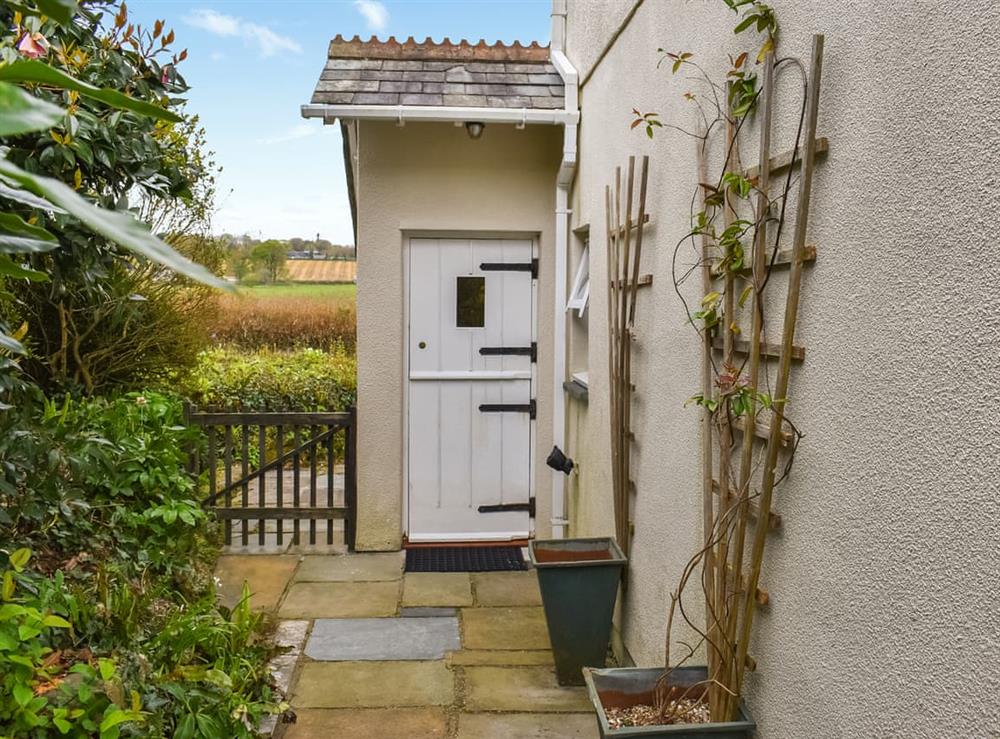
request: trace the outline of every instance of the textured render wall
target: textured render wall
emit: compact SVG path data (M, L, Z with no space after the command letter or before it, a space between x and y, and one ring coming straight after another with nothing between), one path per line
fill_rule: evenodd
M562 128L554 126L531 126L519 131L511 125L488 124L481 139L471 140L464 129L448 123L409 123L399 128L392 122L366 122L360 124L358 179L359 234L358 263L358 447L359 503L358 548L369 550L399 549L401 538L404 463L406 429L403 398L405 346L403 245L406 231L461 231L534 233L540 236L538 403L535 484L538 507L537 523L540 535L548 535L550 514L549 473L543 462L551 446L552 303L553 244L555 175L562 151Z
M785 527L769 539L762 584L770 590L773 603L759 615L753 651L760 669L749 678L748 699L763 737L1000 737L997 697L1000 693L1000 430L1000 318L997 250L1000 118L991 81L1000 16L998 5L962 0L953 3L775 0L782 29L781 54L807 58L811 33L827 34L818 132L831 139L831 154L817 168L808 240L818 245L818 263L806 269L797 342L807 346L807 359L792 375L790 409L804 433L792 478L775 496ZM656 69L657 47L690 51L719 78L728 53L749 44L732 37L733 16L719 1L647 0L583 91L579 170L574 197L577 223L592 223L591 390L582 461L588 472L574 518L578 535L610 532L605 293L603 187L628 154L651 154L651 219L644 267L657 281L641 297L636 370L636 533L631 582L622 625L626 646L640 665L660 662L668 592L701 536L698 412L681 406L699 385L699 348L669 283L672 246L685 232L696 169L693 144L681 135L659 131L654 142L627 130L632 107L660 112L664 120L694 122L680 95L693 85ZM632 2L571 2L567 51L583 75ZM774 150L790 147L798 95L791 74L784 77ZM756 133L750 130L746 160L755 161Z

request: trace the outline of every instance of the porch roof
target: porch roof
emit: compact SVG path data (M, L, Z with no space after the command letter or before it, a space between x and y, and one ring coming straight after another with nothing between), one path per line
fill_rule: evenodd
M391 36L386 42L373 37L366 42L356 36L348 40L339 35L329 44L328 58L312 97L312 104L341 105L548 109L561 109L564 105L563 80L549 61L549 47L532 42L528 47L514 41L513 45L477 43L444 41L437 44L429 38L420 43L411 37L401 43Z

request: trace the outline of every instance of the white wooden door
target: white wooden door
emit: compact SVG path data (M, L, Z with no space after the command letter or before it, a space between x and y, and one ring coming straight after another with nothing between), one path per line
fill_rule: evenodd
M411 541L501 540L527 537L529 530L530 465L532 398L532 291L532 241L524 239L413 239L409 243L408 536ZM480 511L482 506L506 506L499 509Z

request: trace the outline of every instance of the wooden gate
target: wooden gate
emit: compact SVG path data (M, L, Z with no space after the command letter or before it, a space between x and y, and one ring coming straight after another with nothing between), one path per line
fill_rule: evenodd
M325 538L326 545L333 545L335 521L343 521L343 542L353 551L356 531L356 409L345 412L218 412L198 411L189 407L186 414L189 425L204 428L205 444L191 455L192 473L208 472L208 494L201 503L212 509L223 523L226 546L235 539L244 547L256 539L256 545L264 546L271 535L273 544L284 545L286 535L295 546L302 543L305 532L309 546Z

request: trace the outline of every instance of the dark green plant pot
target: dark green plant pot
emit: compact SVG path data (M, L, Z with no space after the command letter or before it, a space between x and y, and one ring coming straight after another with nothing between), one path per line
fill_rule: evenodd
M585 669L584 674L590 698L597 713L598 727L602 739L642 737L646 739L752 739L756 725L748 710L741 703L739 720L722 723L692 724L678 724L611 729L604 708L626 708L640 704L652 705L655 685L663 670L659 668L612 668L608 669ZM679 667L674 669L670 679L670 685L682 690L705 680L707 675L706 667Z
M559 685L584 685L582 667L604 667L611 632L612 620L620 576L626 560L617 544L609 537L598 538L531 541L529 545L530 560L536 569L556 668Z

